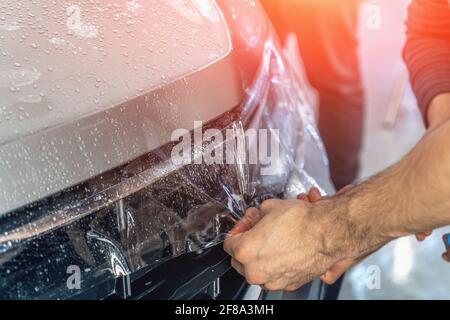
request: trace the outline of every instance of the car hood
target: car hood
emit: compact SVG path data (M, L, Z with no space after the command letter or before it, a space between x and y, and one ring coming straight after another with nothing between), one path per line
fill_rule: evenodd
M0 8L0 190L1 214L62 190L133 159L170 141L171 132L178 128L192 129L195 120L208 121L237 105L242 97L242 90L235 66L230 57L231 43L226 24L214 1L199 0L107 1L78 1L48 1L27 3L10 1Z

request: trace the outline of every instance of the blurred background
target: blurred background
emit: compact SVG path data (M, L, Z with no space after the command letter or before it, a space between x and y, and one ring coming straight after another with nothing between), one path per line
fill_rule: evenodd
M357 25L358 53L361 80L364 93L364 117L363 138L361 142L360 163L357 179L369 177L399 160L412 148L425 132L423 121L409 83L407 71L402 59L402 51L405 41L405 23L409 0L361 0L359 3ZM450 231L450 227L433 231L432 236L420 243L413 236L402 238L390 243L355 267L346 274L338 299L447 299L450 295L450 265L440 258L444 248L441 236ZM283 19L294 19L288 9L274 18L281 20L274 24L283 24ZM303 37L298 39L301 48L301 41L321 41L304 32ZM333 0L316 0L325 12ZM320 69L313 74L322 77L327 77L326 71L320 75ZM268 1L268 11L275 10L269 6L274 5L274 1ZM297 0L312 5L313 0ZM354 128L353 134L357 134L359 128ZM341 0L350 3L354 0ZM345 60L345 54L339 58ZM348 126L353 125L348 119ZM326 137L320 128L325 141ZM287 0L283 3L295 2Z

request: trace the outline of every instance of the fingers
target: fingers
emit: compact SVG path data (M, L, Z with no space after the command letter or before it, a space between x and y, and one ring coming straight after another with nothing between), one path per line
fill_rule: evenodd
M313 277L309 276L305 276L307 277L294 278L296 279L290 278L282 278L275 280L269 281L265 283L261 286L266 290L271 291L294 291L299 289L299 288L313 280Z
M417 241L424 241L426 237L424 233L420 232L420 233L415 234L415 238L416 236Z
M245 276L245 271L243 265L233 258L231 260L231 264L232 266L240 275Z
M303 284L295 284L287 286L284 290L287 291L291 292L294 291L298 290L302 285Z
M315 202L321 199L322 197L320 192L318 188L314 187L312 188L311 188L308 194L302 193L297 196L297 199L300 200L308 202Z
M323 275L319 278L325 283L330 285L334 283L344 274L346 270L350 268L356 261L352 259L346 259L341 261L340 261L335 264Z
M248 208L243 218L237 222L233 228L229 231L229 235L232 236L245 232L249 230L255 226L259 221L261 217L259 210L255 208Z
M282 200L274 199L270 199L263 202L260 207L260 213L262 217L268 214L274 210L281 207L283 204L288 202L290 200Z
M249 284L256 285L260 285L266 282L267 278L263 272L250 268L252 267L248 265L249 264L245 265L237 260L239 259L232 258L231 261L231 265L238 273L244 277Z
M223 247L226 253L227 252L230 256L234 257L236 249L240 243L241 239L243 234L241 233L228 238L224 242Z
M279 279L279 280L268 282L263 285L264 289L268 290L269 291L277 291L286 289L287 285L288 287L289 281L286 279Z
M429 231L420 232L415 235L417 240L420 241L424 241L426 238L427 237L431 235L432 233L432 231L428 230Z
M299 200L305 201L308 202L310 201L308 195L304 193L302 193L298 195L297 198Z
M320 276L320 280L329 285L331 285L335 283L345 272L346 271L344 271L337 273L331 273L327 271L324 275Z
M442 257L445 261L450 262L450 253L449 251L450 247L449 238L448 234L444 234L442 238L445 246L445 250L446 250L442 255Z
M250 229L251 228L246 220L245 221L243 217L242 219L237 222L234 226L228 233L229 236L234 236L238 234L242 233Z
M245 216L245 217L248 221L250 226L253 227L258 223L261 218L260 212L258 209L254 208L250 208L246 211Z
M309 200L313 203L321 199L321 194L318 188L314 187L310 189L308 196Z
M302 193L297 196L297 199L300 200L310 202L316 202L322 199L327 198L326 196L322 196L319 189L316 187L312 187L308 193L309 194ZM347 185L347 186L338 191L336 194L337 195L341 194L354 187L354 185Z

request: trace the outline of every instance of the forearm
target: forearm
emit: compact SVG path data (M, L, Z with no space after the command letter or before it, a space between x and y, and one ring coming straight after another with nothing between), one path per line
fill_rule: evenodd
M435 125L429 132L405 158L385 171L363 183L345 192L322 203L320 210L328 212L331 219L330 225L334 228L340 228L335 233L338 238L331 241L337 244L341 243L358 253L365 253L395 238L445 225L450 224L450 121L446 120L442 125ZM449 96L437 99L444 102ZM442 108L445 113L450 105L444 103L448 108ZM443 118L436 118L432 123L438 120ZM431 110L437 110L434 106Z

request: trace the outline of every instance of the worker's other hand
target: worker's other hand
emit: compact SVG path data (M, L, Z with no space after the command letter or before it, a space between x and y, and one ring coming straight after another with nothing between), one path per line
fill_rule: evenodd
M449 234L444 234L442 238L444 243L445 249L446 250L442 255L442 257L445 261L450 262L450 249Z
M423 241L429 236L432 234L432 231L428 230L429 231L420 232L415 235L417 240L419 241Z
M342 244L333 240L334 235L339 233L332 219L328 219L327 212L319 212L313 213L313 205L305 201L297 200L269 200L264 202L259 210L253 208L247 211L242 223L238 223L231 233L232 236L225 241L224 248L232 257L232 264L235 269L246 278L249 283L263 286L269 290L295 290L317 277L323 275L333 266L342 259Z

